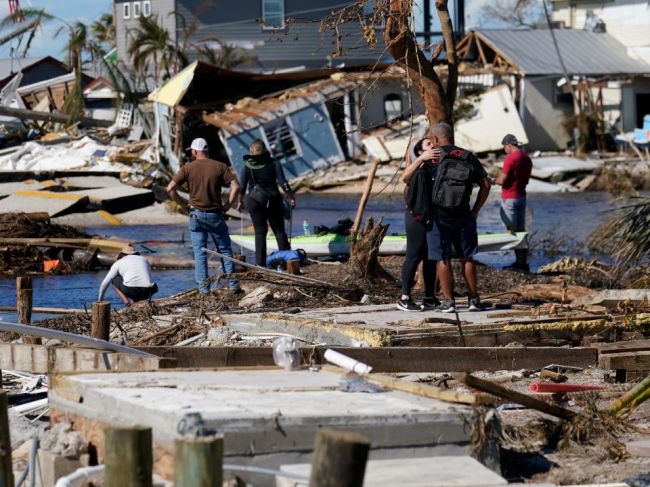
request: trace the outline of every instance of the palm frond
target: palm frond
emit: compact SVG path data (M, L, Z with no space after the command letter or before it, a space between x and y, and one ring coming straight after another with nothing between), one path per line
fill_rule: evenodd
M17 11L13 15L9 14L0 20L0 30L15 24L16 19L22 19L22 22L27 22L35 19L46 20L52 20L56 17L48 13L42 9L38 9L28 8L26 9L21 9Z
M639 263L650 257L650 198L639 197L634 204L627 205L616 210L617 216L612 220L599 228L592 236L589 244L609 252L621 267L628 267Z

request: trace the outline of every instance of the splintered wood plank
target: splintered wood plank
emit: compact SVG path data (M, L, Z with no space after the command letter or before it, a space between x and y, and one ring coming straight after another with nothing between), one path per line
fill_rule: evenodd
M420 396L444 401L471 405L484 404L492 404L496 402L494 398L490 396L482 394L474 394L443 389L438 387L426 384L407 381L380 374L369 374L367 379L389 389L410 393Z
M485 371L529 369L540 369L552 363L581 367L594 366L597 362L597 350L589 348L525 347L517 348L489 347L437 347L431 348L409 347L360 348L358 347L331 347L332 349L373 367L373 371L390 373L403 372ZM178 368L207 367L240 367L273 366L271 347L140 347L141 350L163 357L176 359ZM316 363L323 363L324 347L301 349L303 363L309 363L311 359Z
M615 353L599 355L598 362L599 367L615 370L629 370L633 371L650 370L650 351L639 351L635 352Z
M612 342L600 343L595 343L591 346L599 350L599 355L624 352L650 351L650 340L631 340L627 341Z
M466 384L467 386L476 388L507 400L545 413L566 420L573 418L576 414L575 412L561 407L554 404L547 403L532 396L515 391L486 380L467 374L463 374L458 377L458 380Z

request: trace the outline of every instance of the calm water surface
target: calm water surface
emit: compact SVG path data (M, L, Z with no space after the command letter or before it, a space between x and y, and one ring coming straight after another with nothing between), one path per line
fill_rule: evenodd
M607 210L611 210L616 203L608 193L554 193L530 195L528 203L528 229L531 234L531 268L535 269L544 264L557 259L561 255L588 255L585 242L596 227L608 218ZM99 286L105 274L106 270L66 276L42 276L34 279L34 306L81 308L88 306L96 299ZM135 241L149 241L141 251L154 251L154 255L192 258L193 254L184 225L154 225L144 226L86 228L87 233L126 238ZM302 234L303 220L311 224L333 225L340 219L348 217L353 219L359 200L359 196L337 195L298 195L298 208L293 212L292 235ZM371 198L365 214L390 224L389 233L404 233L402 196ZM156 271L155 277L159 287L158 297L170 295L195 286L193 270ZM499 201L497 193L492 193L478 220L479 232L499 232L504 230L499 215ZM478 255L477 260L495 267L501 267L513 261L512 252L495 252ZM15 279L0 279L0 305L15 306ZM252 227L242 228L240 222L229 222L231 234L252 233ZM117 298L110 289L106 296L116 305L120 303ZM15 319L15 315L8 313L0 314L0 318L7 320ZM251 253L245 252L249 261L253 260ZM173 241L179 243L163 243L159 241ZM35 315L35 320L43 317Z

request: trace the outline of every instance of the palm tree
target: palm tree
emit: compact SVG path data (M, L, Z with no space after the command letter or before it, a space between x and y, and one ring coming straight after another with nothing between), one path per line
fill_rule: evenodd
M62 110L70 116L70 122L73 123L81 118L84 106L83 99L82 81L83 77L83 56L84 52L93 53L93 48L86 24L79 21L72 23L60 28L57 34L64 30L68 30L68 38L65 48L68 52L67 57L68 64L74 68L76 76L74 87L65 100Z
M128 48L128 52L132 59L133 67L143 75L150 74L158 81L163 74L167 78L171 77L174 71L189 64L182 50L178 49L171 37L170 32L161 25L157 16L146 17L140 16L137 28L131 30L131 40Z
M100 19L93 22L90 27L93 35L93 40L99 53L104 54L109 51L115 46L116 36L115 26L113 16L111 13L106 13L101 15Z
M218 39L211 40L219 44L219 49L212 49L208 43L210 39L205 39L199 43L192 45L196 50L199 59L214 65L222 67L226 69L232 69L243 64L254 63L258 58L253 54L248 54L245 50L222 41Z
M0 22L0 30L14 25L19 18L23 26L3 38L3 44L13 39L20 35L19 48L22 43L22 35L28 32L28 36L22 49L21 56L26 57L36 33L42 26L46 22L57 18L48 13L43 9L36 9L30 8L28 9L22 9L16 12L12 15L10 14L4 17Z

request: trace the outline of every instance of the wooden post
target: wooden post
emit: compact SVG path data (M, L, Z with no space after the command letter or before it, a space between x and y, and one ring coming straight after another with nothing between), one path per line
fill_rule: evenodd
M235 272L240 273L247 271L246 267L235 262ZM233 258L237 260L237 261L246 262L246 256L243 254L235 254L234 253Z
M350 232L351 235L355 235L359 231L361 223L365 210L366 205L370 195L373 185L376 171L380 161L376 158L374 158L367 178L365 187L359 205L355 218L355 220Z
M508 389L492 382L474 376L470 374L463 373L453 376L459 380L469 386L502 398L515 403L540 411L558 418L568 420L577 415L574 411L543 401L523 393Z
M175 487L221 487L223 482L223 460L224 442L223 435L218 435L194 438L180 438L175 441L174 453Z
M14 485L12 462L12 451L10 437L10 431L8 417L8 408L7 393L4 391L0 391L0 487L13 487Z
M309 487L362 487L369 448L369 440L359 434L329 430L320 430L316 436L315 448L312 460Z
M108 428L105 433L105 480L103 484L106 487L152 487L153 452L152 447L152 428L138 427L129 428Z
M22 324L31 324L33 297L33 286L31 277L16 277L16 286L17 298L16 305L18 322ZM40 337L22 336L23 343L30 344L41 344L42 340Z
M292 260L288 260L287 263L287 273L295 275L300 275L300 262L297 258Z
M110 340L110 303L106 301L98 301L92 304L92 337L108 341Z

